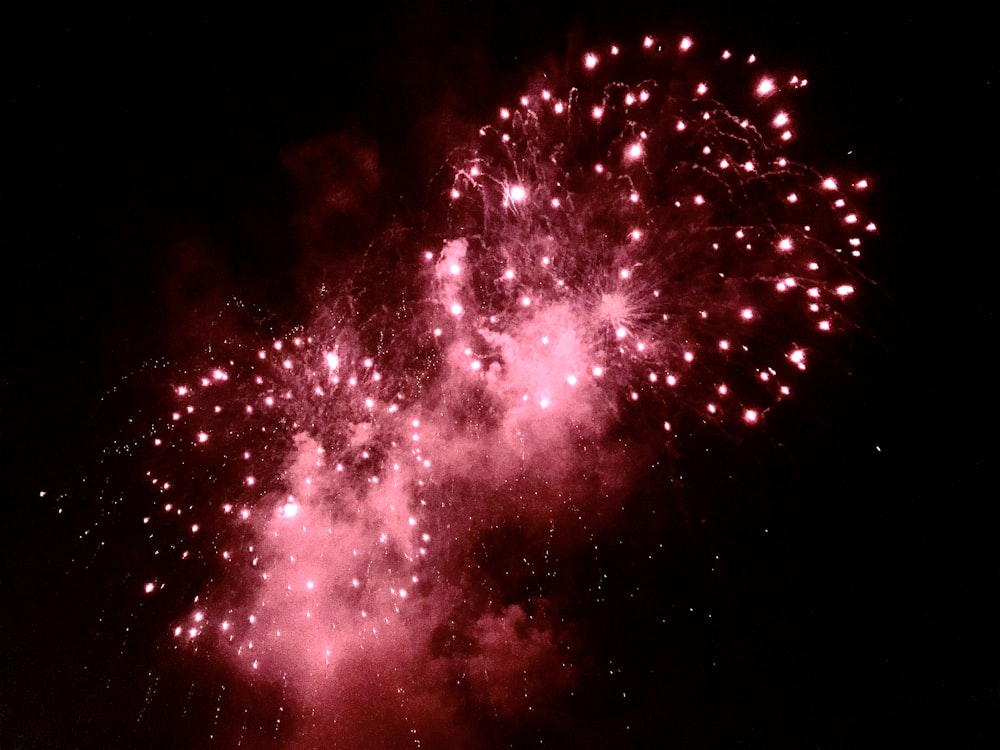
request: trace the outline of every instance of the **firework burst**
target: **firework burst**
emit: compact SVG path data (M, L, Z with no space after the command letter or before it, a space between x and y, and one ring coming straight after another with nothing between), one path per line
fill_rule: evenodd
M756 62L721 53L724 76L745 83L735 107L718 102L711 81L683 72L696 46L692 41L647 39L632 53L613 46L586 54L564 90L538 83L479 130L472 145L455 150L433 186L432 218L402 252L375 249L339 295L332 294L309 326L264 341L238 337L213 345L210 360L175 377L172 408L154 427L147 479L153 493L141 516L150 564L135 597L175 597L172 620L163 626L164 649L222 662L228 679L254 686L279 684L289 712L262 734L303 743L474 741L478 727L525 722L535 707L569 694L587 676L585 630L559 611L565 597L556 583L539 583L550 557L582 549L642 473L637 457L674 451L685 435L714 424L757 429L773 404L786 398L823 338L848 328L862 241L875 228L853 204L868 182L844 182L796 163L785 153L797 137L791 100L808 82L797 75L770 75ZM217 699L216 728L254 705L236 695ZM532 537L549 532L541 562L498 529ZM528 571L511 587L510 572L487 562L520 553ZM245 721L227 729L240 743L256 737ZM628 70L651 71L628 84L616 80ZM196 592L177 580L198 580Z

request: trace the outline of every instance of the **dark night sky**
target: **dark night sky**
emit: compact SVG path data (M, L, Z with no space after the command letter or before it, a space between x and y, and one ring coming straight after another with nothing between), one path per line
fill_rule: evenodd
M997 546L991 530L993 429L998 391L988 358L996 338L992 278L996 189L995 61L987 61L986 32L998 19L942 10L872 16L863 3L806 10L801 3L663 8L634 3L437 3L364 4L343 17L190 15L7 15L1 23L0 241L5 265L5 365L0 381L0 439L3 443L0 599L0 748L127 747L145 737L132 716L115 716L131 673L94 643L95 577L73 573L78 528L57 517L38 491L74 497L74 520L97 512L101 452L132 413L110 394L158 359L181 359L196 346L190 323L237 295L294 322L309 312L302 290L331 272L344 252L320 241L336 234L340 248L358 249L391 219L411 212L451 143L509 100L540 60L559 59L574 35L599 40L675 31L755 50L769 61L795 63L814 79L803 130L822 167L864 169L877 185L870 209L881 230L870 272L879 289L864 301L863 329L835 344L830 371L814 370L765 435L714 449L732 473L693 461L685 468L687 520L660 532L673 553L631 573L675 599L684 591L715 608L722 625L663 633L626 593L606 607L606 657L623 665L638 702L590 707L609 729L629 720L643 746L760 747L989 746L997 737ZM349 160L337 166L368 208L340 218L319 239L301 230L302 200L281 160L298 145L329 132L379 158L380 185ZM684 569L706 548L719 548L740 564L709 583ZM608 553L610 569L631 571L628 550ZM721 672L706 669L707 654L726 660ZM184 746L164 724L163 746ZM646 652L664 638L683 647ZM666 681L641 677L649 662Z

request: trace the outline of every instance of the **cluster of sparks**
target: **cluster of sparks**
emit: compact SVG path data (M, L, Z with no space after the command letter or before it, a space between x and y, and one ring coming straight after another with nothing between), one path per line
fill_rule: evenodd
M864 234L876 228L855 209L851 196L869 187L863 178L847 183L798 164L784 154L797 135L789 98L808 84L805 78L764 73L756 60L722 53L722 67L746 82L753 121L734 114L716 100L709 80L614 82L626 53L615 46L585 54L565 92L541 80L479 132L474 145L454 151L439 185L438 224L380 284L378 305L333 304L311 325L260 344L234 338L212 348L212 360L173 383L174 408L155 427L147 477L155 499L141 519L148 536L151 573L135 594L155 598L178 588L186 564L203 572L206 582L166 629L171 649L222 653L234 679L280 681L303 707L322 702L336 715L333 685L349 684L359 669L377 673L408 722L407 739L433 734L417 717L436 713L438 723L457 722L457 706L471 703L500 718L520 716L542 690L565 690L574 680L573 656L560 618L535 598L502 596L461 566L499 524L549 527L570 512L579 518L635 480L631 449L672 450L689 433L713 424L758 428L773 405L788 396L822 338L845 328ZM642 65L680 67L696 46L690 38L669 42L646 37L636 52ZM441 648L442 633L460 630L471 645L464 650Z

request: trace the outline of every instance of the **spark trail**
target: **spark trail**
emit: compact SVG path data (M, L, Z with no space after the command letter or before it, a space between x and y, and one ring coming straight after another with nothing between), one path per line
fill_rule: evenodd
M663 454L705 428L758 429L776 403L789 397L821 340L851 326L850 307L864 235L876 229L853 204L868 182L820 174L785 155L798 137L792 99L808 82L795 74L777 75L725 51L715 69L744 83L737 112L719 102L710 79L692 76L693 41L645 39L637 50L605 48L586 54L561 91L542 78L453 155L434 183L432 219L404 249L373 253L307 327L264 341L235 337L213 347L210 361L177 374L173 408L155 427L147 477L154 498L141 516L151 563L138 597L171 596L194 568L203 584L164 629L164 651L221 664L227 680L251 687L220 702L209 734L237 743L289 743L293 746L483 745L485 733L522 724L587 678L586 627L565 617L557 570L541 561L581 548L642 474L640 457ZM280 684L283 717L263 730L236 718L254 710L253 690ZM492 563L515 550L527 568L514 583ZM635 69L651 71L624 84L616 79Z

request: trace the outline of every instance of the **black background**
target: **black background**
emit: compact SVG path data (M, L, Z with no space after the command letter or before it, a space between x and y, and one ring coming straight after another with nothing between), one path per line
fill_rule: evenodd
M362 3L342 14L236 13L4 13L0 103L0 231L5 285L0 417L3 444L0 609L0 747L131 747L155 734L166 747L193 743L167 725L136 729L125 657L94 644L114 583L78 571L87 516L101 516L102 455L131 409L109 396L152 362L183 356L196 337L183 329L233 296L242 296L295 321L308 311L303 291L337 261L340 250L308 246L294 220L300 200L282 165L282 153L316 136L336 132L379 153L381 185L362 188L371 209L334 226L342 248L355 249L422 192L450 143L447 125L464 134L511 98L540 61L563 54L571 38L634 40L646 32L680 34L756 52L767 61L796 64L813 79L802 131L823 168L865 170L875 182L870 211L881 227L871 271L878 289L863 299L864 329L830 355L837 366L814 368L798 397L759 437L714 448L712 462L686 464L686 522L661 533L673 552L636 571L626 546L600 563L633 578L588 616L607 625L603 658L623 671L592 690L589 721L608 729L594 746L723 747L991 746L996 740L999 693L995 642L997 578L992 457L996 416L995 344L996 68L988 38L998 19L954 7L875 14L869 5L746 4L496 3ZM656 615L629 596L635 581L662 589L664 608L693 599L712 607L716 623L658 628ZM707 582L684 568L705 549L721 550L731 566ZM624 684L636 699L610 700Z

